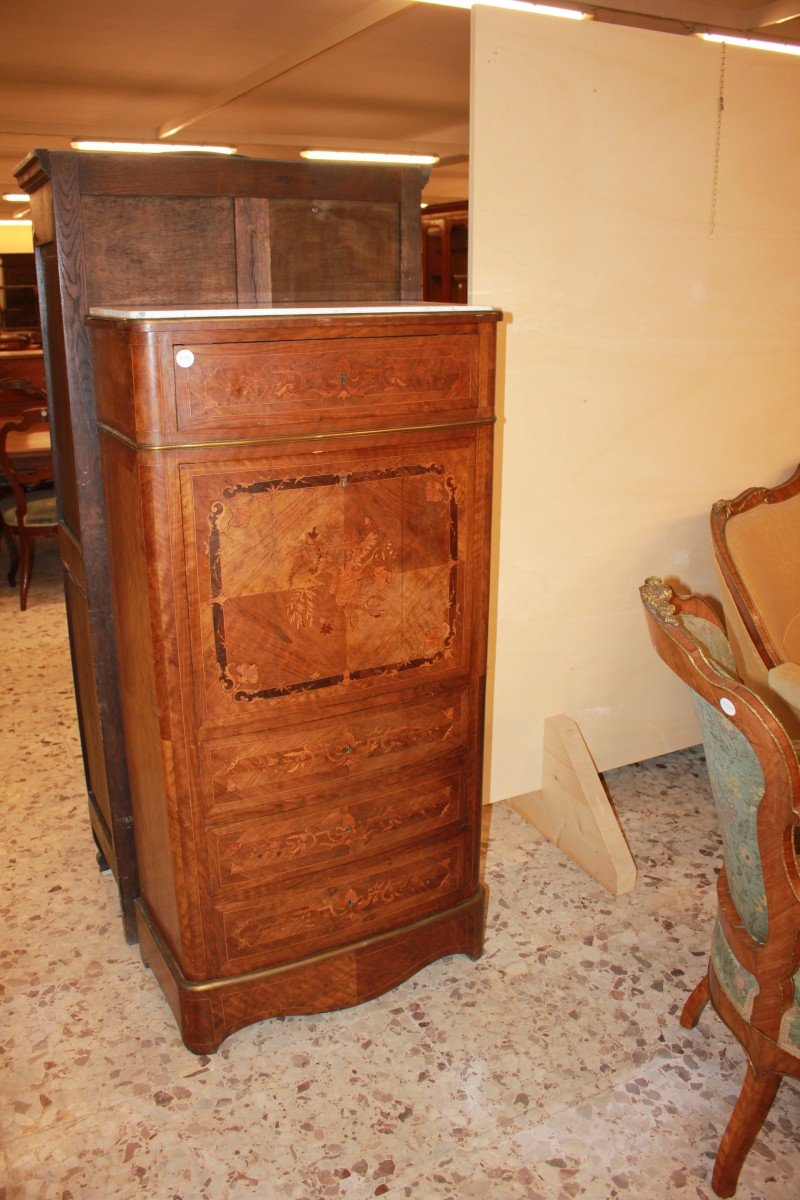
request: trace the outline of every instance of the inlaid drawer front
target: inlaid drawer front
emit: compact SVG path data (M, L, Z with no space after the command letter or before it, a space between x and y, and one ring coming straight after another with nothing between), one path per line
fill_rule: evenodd
M234 465L223 472L185 470L190 503L187 557L196 562L197 597L192 638L193 651L204 659L194 674L204 682L202 719L237 724L273 705L344 700L358 691L401 677L411 685L420 671L460 669L465 651L465 597L470 596L470 551L475 519L474 438L472 432L458 445L370 451L346 457L335 451L283 463L277 458L258 472Z
M329 425L340 418L349 423L367 416L381 424L403 415L463 412L478 405L477 339L474 334L428 337L357 338L345 341L321 340L316 341L191 344L173 347L179 430L213 429L218 432L288 417L294 424Z
M428 844L402 855L390 856L350 870L340 868L291 887L270 889L269 895L259 901L216 908L224 971L246 970L252 957L265 966L354 941L416 919L464 898L474 887L468 871L467 836Z
M426 776L386 787L376 784L371 790L324 805L307 805L282 816L260 817L208 830L209 861L215 889L263 883L279 875L370 854L431 833L435 830L465 821L467 805L467 767L463 762L460 768L433 778Z
M467 748L469 709L468 692L463 690L443 692L432 699L408 702L399 708L375 709L312 725L292 726L255 736L226 738L201 745L206 813L209 818L254 808L277 810L297 802L296 792L323 781L352 781L379 772L382 776L401 768L407 768L441 755L460 752Z

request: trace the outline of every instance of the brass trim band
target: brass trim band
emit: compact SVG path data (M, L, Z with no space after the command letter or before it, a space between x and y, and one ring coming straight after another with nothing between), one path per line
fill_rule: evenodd
M367 947L376 947L389 942L401 934L423 929L451 919L464 909L486 904L486 889L482 883L469 897L441 911L419 919L406 925L294 961L230 976L219 976L209 980L194 981L186 978L172 953L157 928L144 900L140 898L135 902L138 913L178 988L183 992L194 995L224 990L235 985L255 983L285 974L290 974L298 969Z
M265 445L303 441L323 441L346 438L457 429L488 425L496 423L496 416L452 422L428 423L420 425L336 431L321 433L297 433L258 438L223 438L201 441L166 443L143 443L137 442L103 421L98 421L98 428L126 445L132 450L149 452L200 449L222 447L255 447Z

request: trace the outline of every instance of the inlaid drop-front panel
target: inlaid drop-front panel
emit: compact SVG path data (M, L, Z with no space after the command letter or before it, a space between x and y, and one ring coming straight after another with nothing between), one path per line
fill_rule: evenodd
M264 421L331 426L332 421L367 422L381 426L402 416L419 419L427 413L447 414L450 420L477 407L478 400L478 339L474 332L441 336L371 337L288 341L228 342L194 342L174 346L173 359L179 430L213 429L215 434Z
M423 671L431 679L462 666L465 640L464 597L470 565L464 555L473 520L475 437L468 435L447 445L329 451L300 458L291 455L218 468L183 466L183 491L189 506L188 561L195 564L194 648L196 677L202 681L200 723L241 723L249 717L269 721L271 709L291 709L306 701L344 700L352 689L370 688L400 676L411 684Z

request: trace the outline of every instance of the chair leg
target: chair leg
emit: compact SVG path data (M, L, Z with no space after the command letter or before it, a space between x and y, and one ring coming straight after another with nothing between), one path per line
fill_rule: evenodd
M20 579L20 608L23 612L26 608L29 584L32 572L35 549L35 541L27 536L21 535L19 539L21 564Z
M719 1146L712 1178L712 1188L719 1197L732 1197L736 1191L739 1175L748 1153L768 1113L783 1076L767 1073L757 1075L749 1061L744 1083Z
M7 525L3 522L2 530L3 538L8 548L10 557L10 567L7 575L9 587L13 587L16 580L16 573L19 562L19 553L15 539L10 532Z
M680 1017L680 1024L687 1029L694 1028L709 999L709 989L708 980L705 976L692 992L686 1001Z

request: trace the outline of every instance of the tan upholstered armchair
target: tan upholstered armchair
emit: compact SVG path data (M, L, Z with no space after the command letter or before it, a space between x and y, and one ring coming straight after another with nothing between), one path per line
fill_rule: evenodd
M732 500L720 500L714 505L711 516L712 541L721 583L721 594L728 634L739 674L782 718L793 738L800 738L800 466L790 478L774 489L750 488Z

